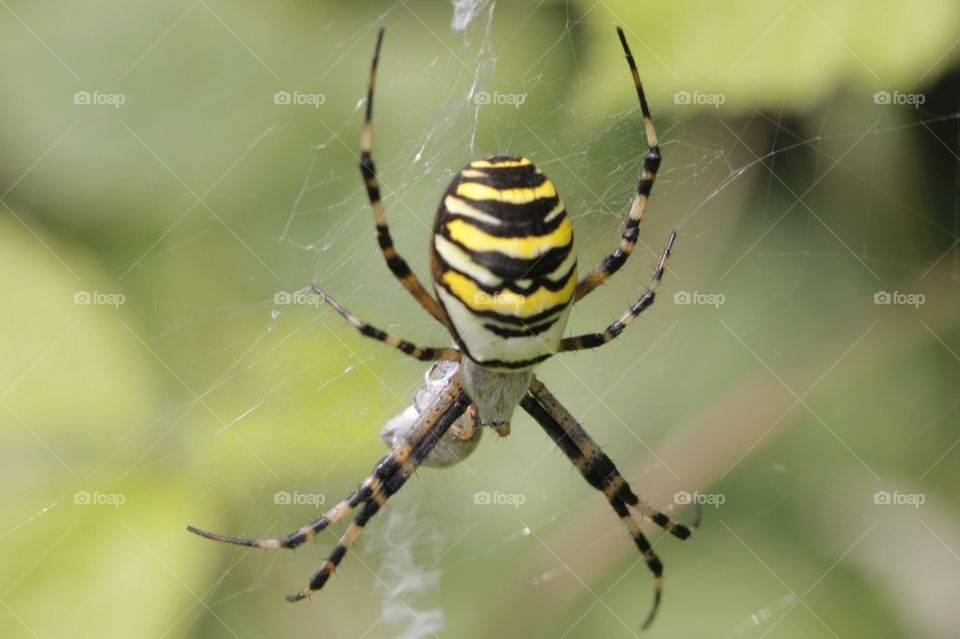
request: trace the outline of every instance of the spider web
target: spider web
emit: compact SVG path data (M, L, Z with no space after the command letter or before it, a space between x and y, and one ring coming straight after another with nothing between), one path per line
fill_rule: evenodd
M257 537L283 535L348 494L384 452L378 429L409 405L426 367L354 334L340 318L310 295L309 282L317 282L360 318L423 345L446 345L450 337L415 305L384 267L356 165L368 56L377 26L401 19L404 26L387 30L378 81L373 150L395 243L423 282L429 277L426 248L438 195L460 167L473 158L504 152L528 155L557 183L576 230L582 273L615 246L641 169L645 144L637 104L624 102L614 114L586 100L599 78L584 76L580 36L584 17L552 15L556 40L545 54L518 65L527 31L538 29L536 11L513 22L497 22L507 8L493 0L452 0L446 32L401 2L358 27L332 16L322 37L331 68L348 64L358 80L323 98L329 103L355 94L354 109L300 111L268 125L244 147L242 157L278 152L293 174L252 192L249 214L223 220L211 209L169 228L113 276L141 287L183 264L217 263L220 245L242 264L238 291L224 281L184 303L161 300L147 329L132 329L135 352L170 353L171 397L139 427L113 441L98 469L116 490L170 468L201 444L205 482L183 508L192 523L213 508L223 508L231 533ZM672 430L731 389L730 379L793 351L791 343L815 343L851 310L850 292L956 290L960 277L960 164L957 138L945 138L940 127L956 127L957 113L919 109L913 119L881 114L866 123L828 105L806 120L772 107L729 116L722 110L690 116L667 98L682 80L650 92L665 158L635 254L613 282L574 310L569 334L598 330L614 319L643 293L669 229L681 236L658 303L614 347L546 364L538 374L607 450L639 491L653 485L663 508L684 517L687 511L659 498L704 486L679 471L682 456L669 446ZM318 601L332 595L334 603L291 608L275 605L279 596L300 586L336 542L329 533L297 552L258 555L211 544L204 551L224 563L221 577L198 594L206 603L182 613L171 635L232 634L210 619L210 611L242 624L244 605L298 629L316 629L318 616L335 632L392 637L469 636L479 608L508 627L511 613L493 609L498 592L582 592L558 629L573 638L603 617L623 636L635 636L648 604L650 579L606 505L526 417L517 416L512 437L502 442L488 432L475 455L452 469L420 471L372 522ZM744 477L725 486L726 496L743 483L766 484L768 512L708 511L708 526L733 531L778 518L777 502L818 483L815 472L780 448L770 458L729 460ZM665 540L655 546L671 572L667 607L707 597L697 580L731 565L724 553L749 554L730 535L706 549ZM801 588L778 592L746 588L748 602L717 619L712 637L757 637L805 602ZM952 210L934 213L924 195L889 183L888 151L931 142L925 152L937 162ZM851 474L874 472L856 431L817 440ZM608 546L622 548L616 574L587 576L590 555ZM934 424L956 419L960 406L931 402L938 408L899 407L904 421L922 414ZM809 375L784 383L800 394L857 338L855 333ZM921 229L902 246L884 228L905 215ZM257 177L229 168L213 181L237 189ZM431 76L430 92L409 101L412 76ZM852 202L834 178L838 172L870 200ZM826 319L811 326L810 298L824 299ZM630 83L617 44L611 37L610 64ZM952 345L946 325L924 317L930 333ZM340 605L364 622L333 621ZM925 543L907 542L905 552L923 556ZM849 204L846 217L817 215ZM802 569L773 562L772 574ZM778 318L776 332L762 326L771 315Z

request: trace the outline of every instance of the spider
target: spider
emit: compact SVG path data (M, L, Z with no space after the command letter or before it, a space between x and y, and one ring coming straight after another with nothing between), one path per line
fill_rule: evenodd
M641 501L607 455L534 374L533 367L557 353L594 348L612 341L653 302L677 233L670 233L647 289L625 313L602 332L562 337L571 306L609 279L626 262L637 242L638 230L661 160L656 133L635 62L621 27L616 29L637 91L647 143L643 168L619 245L586 276L578 280L571 222L552 182L528 158L498 155L472 162L457 174L443 196L435 218L430 255L435 297L427 291L394 246L382 204L377 174L371 154L373 97L384 28L379 29L369 75L365 115L362 128L360 169L376 224L379 245L390 271L428 313L447 328L457 347L421 347L387 333L359 319L316 285L312 288L360 333L385 343L421 361L445 363L448 380L403 432L393 434L392 447L354 493L318 518L281 539L246 539L212 533L188 525L188 531L220 542L262 548L296 548L359 508L357 514L310 582L287 600L300 601L323 587L358 538L364 526L405 483L421 463L431 465L453 430L466 431L465 439L477 438L483 425L506 437L516 405L521 406L546 432L593 487L602 492L632 538L654 576L654 601L643 627L652 623L661 602L664 568L638 524L646 517L678 539L688 539L700 523L700 508L695 508L691 526L683 525Z

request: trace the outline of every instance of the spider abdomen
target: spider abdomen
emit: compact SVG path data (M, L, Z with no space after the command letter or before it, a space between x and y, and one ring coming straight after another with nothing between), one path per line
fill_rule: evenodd
M552 182L527 158L497 156L473 162L458 173L443 196L436 216L431 247L432 271L436 292L450 322L455 339L468 357L489 369L528 369L555 353L563 333L576 285L576 257L570 220Z

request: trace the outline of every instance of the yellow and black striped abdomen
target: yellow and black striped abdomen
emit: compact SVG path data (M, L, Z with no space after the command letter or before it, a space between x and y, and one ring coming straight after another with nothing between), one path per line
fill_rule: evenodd
M571 223L551 181L526 158L498 156L470 163L453 179L438 208L432 241L432 273L437 294L450 321L457 343L471 359L491 369L525 369L547 358L555 352L563 333L576 284L576 260Z

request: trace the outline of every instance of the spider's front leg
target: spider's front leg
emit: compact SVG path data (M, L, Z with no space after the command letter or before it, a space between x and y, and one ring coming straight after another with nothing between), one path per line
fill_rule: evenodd
M384 28L379 28L369 75L366 109L361 136L361 150L360 169L376 225L378 242L389 269L398 280L413 296L423 308L441 323L445 322L444 314L437 301L425 288L396 249L388 225L384 206L381 199L380 186L372 156L372 145L373 127L372 120L374 95L380 51L384 35Z
M639 236L639 227L662 159L657 136L637 67L623 31L619 26L617 31L637 92L648 146L644 159L642 171L620 243L596 268L578 282L575 294L575 302L580 300L606 281L622 267L632 253Z
M362 503L363 507L340 539L336 547L313 577L308 585L297 593L287 597L291 601L301 600L324 585L359 536L368 520L379 511L389 497L398 491L449 429L468 408L471 402L463 390L459 377L454 377L448 386L427 409L422 412L407 436L395 444L388 454L379 461L370 477L362 482L358 491L313 522L281 539L245 539L210 533L188 525L188 530L206 538L232 544L265 548L295 548L345 516Z
M535 419L578 469L590 485L602 492L629 532L654 577L654 604L643 625L644 629L652 622L660 605L663 585L663 566L636 521L629 512L630 507L679 539L688 539L700 524L701 510L699 504L695 505L694 520L690 526L683 525L640 501L612 461L581 426L538 379L534 379L527 394L521 402L521 406Z

